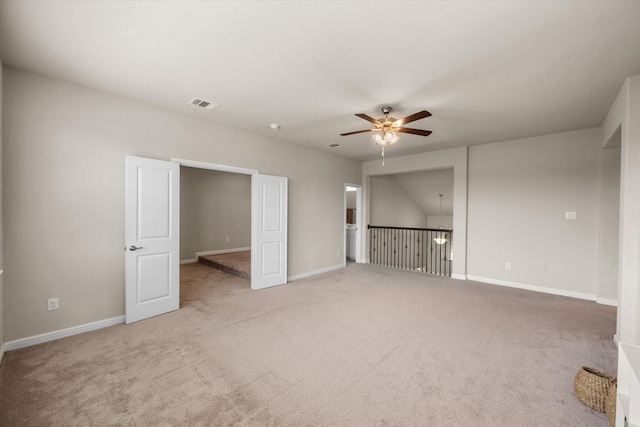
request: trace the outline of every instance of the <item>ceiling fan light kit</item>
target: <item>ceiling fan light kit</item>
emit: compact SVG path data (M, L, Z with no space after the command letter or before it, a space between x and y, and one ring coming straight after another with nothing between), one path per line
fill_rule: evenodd
M391 145L396 142L399 138L396 132L391 130L383 132L372 134L372 138L376 144L383 146Z
M385 117L378 120L371 117L365 114L357 114L355 115L374 124L374 128L340 134L344 136L367 132L375 132L372 136L373 141L382 148L383 166L385 162L385 147L394 144L399 138L398 133L405 133L414 134L422 136L427 136L431 134L431 131L403 127L404 124L431 116L428 111L424 110L401 119L397 119L388 116L393 107L387 106L382 106L381 110Z

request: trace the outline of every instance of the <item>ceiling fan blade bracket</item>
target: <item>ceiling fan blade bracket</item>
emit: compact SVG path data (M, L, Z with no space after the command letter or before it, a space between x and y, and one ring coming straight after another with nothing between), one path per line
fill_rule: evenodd
M356 116L368 121L376 125L377 126L381 124L382 123L378 120L365 114L361 113L357 114L355 114Z
M419 120L423 118L429 117L433 114L425 110L421 110L423 111L418 112L406 117L397 120L393 123L397 126L401 126L407 123L408 123Z

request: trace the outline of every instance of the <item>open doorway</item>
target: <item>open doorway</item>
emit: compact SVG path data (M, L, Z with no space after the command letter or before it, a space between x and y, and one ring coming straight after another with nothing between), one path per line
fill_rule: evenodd
M353 184L345 184L344 195L345 231L344 248L343 252L345 260L345 265L350 262L361 262L361 249L362 217L362 186Z
M181 263L199 263L218 270L250 280L251 266L251 179L249 175L206 169L182 166L180 188L180 255Z
M370 219L368 235L370 242L370 263L440 275L451 276L453 268L453 250L452 241L455 234L453 227L454 205L454 168L435 169L372 176L369 180Z
M288 191L288 177L260 174L258 170L173 158L173 162L178 163L183 167L188 167L246 175L250 175L250 194L251 198L250 211L251 256L250 255L251 270L250 277L251 289L256 290L286 284L288 279L287 270Z
M621 127L613 134L602 152L602 174L600 192L600 201L598 259L598 276L596 298L597 303L614 306L618 306L619 292L619 269L620 219L621 169L622 164Z

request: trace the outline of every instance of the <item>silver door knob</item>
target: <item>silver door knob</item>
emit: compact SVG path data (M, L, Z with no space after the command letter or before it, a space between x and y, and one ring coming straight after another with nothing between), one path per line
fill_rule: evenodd
M137 247L133 245L132 244L129 248L130 251L134 251L138 249L142 249L144 247Z

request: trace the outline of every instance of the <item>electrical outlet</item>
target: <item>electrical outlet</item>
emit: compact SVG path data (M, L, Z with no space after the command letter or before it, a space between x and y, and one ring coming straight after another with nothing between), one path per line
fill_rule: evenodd
M506 262L505 264L505 268L506 270L510 270L511 268L511 264L510 262Z
M57 310L59 309L59 301L58 297L54 297L56 298L52 298L48 299L48 311Z

